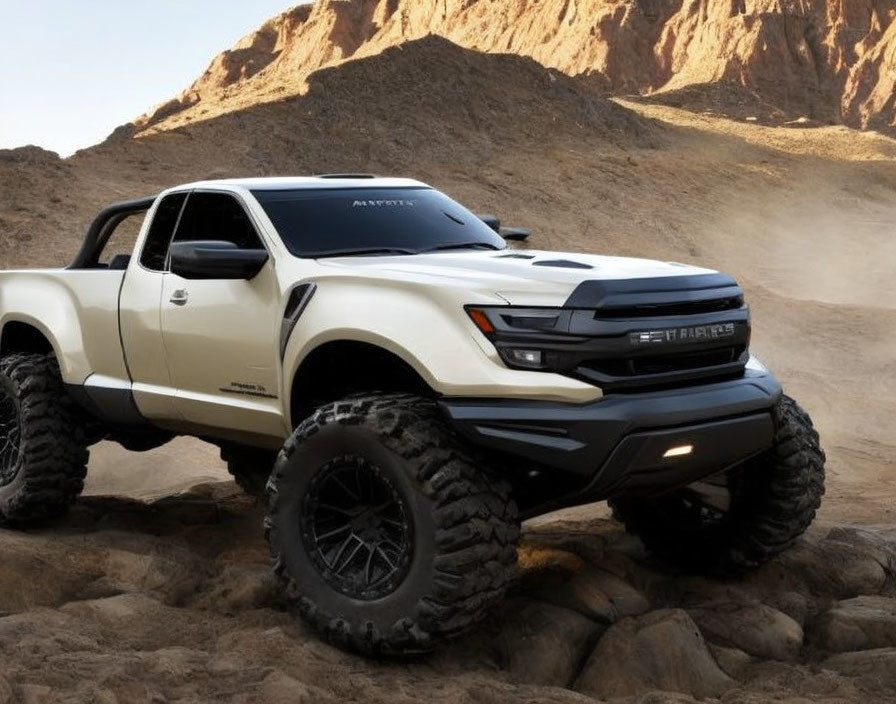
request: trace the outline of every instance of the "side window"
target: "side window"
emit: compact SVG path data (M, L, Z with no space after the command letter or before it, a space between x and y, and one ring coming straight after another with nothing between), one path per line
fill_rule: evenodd
M231 242L241 249L265 249L245 210L236 198L228 194L197 192L191 194L184 209L174 238L175 242L195 240L213 240Z
M127 216L117 225L98 256L100 265L112 269L120 270L125 269L138 239L145 216L145 211Z
M168 250L177 221L186 198L186 193L177 193L166 196L157 207L141 256L140 263L146 268L153 271L163 271Z

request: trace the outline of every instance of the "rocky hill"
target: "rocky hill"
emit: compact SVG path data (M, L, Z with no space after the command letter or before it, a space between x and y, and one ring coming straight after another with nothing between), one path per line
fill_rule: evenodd
M284 12L214 59L207 71L183 94L136 121L137 130L166 129L305 91L309 74L323 67L374 54L433 33L478 52L521 54L572 76L587 76L604 89L615 94L638 94L684 106L777 124L798 119L886 130L896 127L896 22L896 3L892 0L607 0L506 0L320 0Z

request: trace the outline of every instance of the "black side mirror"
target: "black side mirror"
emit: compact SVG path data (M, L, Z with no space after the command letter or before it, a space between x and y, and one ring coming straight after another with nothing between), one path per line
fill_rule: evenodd
M510 227L502 227L499 229L499 233L506 241L521 242L526 242L531 235L531 230L526 228Z
M173 243L170 248L170 267L172 272L186 279L252 279L257 275L270 257L265 249L241 249L231 242L211 240L200 241L186 241Z
M500 233L501 226L501 222L498 216L494 215L486 214L478 214L475 216L496 232Z

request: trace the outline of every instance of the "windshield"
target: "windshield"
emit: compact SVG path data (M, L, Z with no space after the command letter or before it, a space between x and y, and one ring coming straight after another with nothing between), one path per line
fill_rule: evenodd
M457 249L503 249L506 245L503 239L482 221L463 207L440 192L427 188L353 188L337 189L256 190L252 193L264 209L291 253L297 257L312 258L336 256L388 254L416 254L424 252Z

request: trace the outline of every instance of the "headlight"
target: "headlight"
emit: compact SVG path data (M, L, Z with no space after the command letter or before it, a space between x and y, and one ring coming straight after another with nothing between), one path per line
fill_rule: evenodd
M523 308L510 306L490 307L470 307L465 309L476 326L494 345L507 366L516 369L560 371L574 366L575 360L567 358L570 347L585 342L585 338L569 334L572 311L567 309L547 308Z

